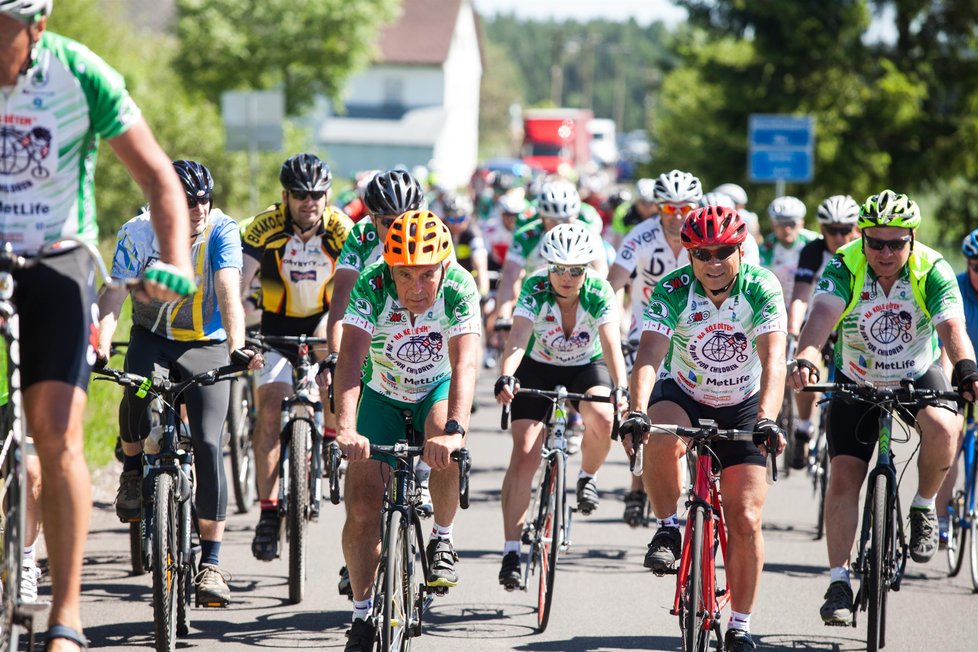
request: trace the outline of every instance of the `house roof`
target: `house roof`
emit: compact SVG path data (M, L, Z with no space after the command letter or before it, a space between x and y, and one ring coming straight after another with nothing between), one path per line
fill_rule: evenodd
M397 21L381 30L378 40L380 52L379 63L392 64L417 64L440 65L447 59L462 0L402 0L403 12Z

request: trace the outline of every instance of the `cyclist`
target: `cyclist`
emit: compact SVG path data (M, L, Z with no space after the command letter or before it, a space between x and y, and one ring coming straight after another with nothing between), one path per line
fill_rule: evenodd
M501 373L494 390L498 402L513 405L512 426L513 449L501 490L505 541L499 583L512 591L521 583L520 538L531 495L533 477L539 465L545 422L551 404L546 398L519 396L519 387L550 389L563 384L572 392L609 396L614 388L624 389L627 377L621 350L618 302L608 282L588 272L588 264L602 253L599 236L583 224L559 224L543 237L540 253L549 266L527 277L514 312L514 322L499 365ZM610 449L613 407L609 404L583 402L574 406L583 416L585 427L581 467L577 482L578 510L586 516L600 504L595 478Z
M617 235L619 239L627 235L637 226L657 214L656 197L656 187L657 181L650 178L642 178L637 181L635 187L635 200L628 203L621 203L615 210L612 220L612 233Z
M681 236L692 263L665 276L654 288L645 314L642 340L631 378L631 412L622 427L623 434L644 433L644 481L659 527L650 543L644 565L659 573L672 569L680 555L681 537L676 516L676 503L681 494L680 463L686 449L681 441L663 437L648 438L649 422L691 426L701 418L714 419L720 427L755 431L754 442L723 442L712 445L722 469L720 479L727 525L728 551L726 573L733 600L724 649L735 651L755 649L749 633L750 614L756 597L764 553L761 514L766 495L764 443L776 436L779 452L785 442L775 422L784 392L785 310L779 283L769 270L743 263L742 245L748 237L747 225L735 209L711 206L691 211L682 227ZM622 437L627 451L632 453L632 437Z
M448 227L453 239L453 246L458 263L473 275L476 281L482 305L489 299L488 254L481 230L472 218L473 214L472 202L466 197L447 191L441 202L443 207L444 222Z
M123 78L83 45L45 30L54 0L0 0L0 32L5 40L0 52L0 84L6 91L0 118L21 156L9 159L21 163L6 170L0 197L5 207L0 226L0 239L19 254L36 254L44 244L71 235L95 243L97 234L94 175L99 140L104 137L149 199L161 247L161 263L146 276L143 293L154 299L173 300L193 291L193 276L185 244L188 234L186 210L178 178L125 88ZM52 582L52 599L47 637L50 650L70 650L84 645L79 604L81 566L91 507L90 475L81 452L88 379L95 352L89 338L95 294L93 267L83 251L77 249L49 258L33 268L14 272L20 323L21 380L27 429L34 437L43 477L43 517ZM58 319L51 319L51 306L58 306Z
M330 285L336 269L336 262L353 225L349 217L328 204L332 178L330 168L314 154L301 153L286 159L281 168L282 201L256 216L243 235L242 300L246 299L256 274L261 278L261 333L278 336L321 335L325 333L326 314L330 307ZM277 558L281 520L278 512L277 493L282 401L293 392L292 361L276 351L267 351L265 365L258 377L257 410L254 441L257 492L261 509L252 544L253 555L259 560L270 561ZM322 400L328 404L326 389L321 387Z
M857 223L860 205L850 195L834 195L825 199L818 207L816 214L822 236L807 243L800 252L794 279L793 294L788 305L788 335L797 338L808 312L815 284L826 264L841 246L859 238ZM793 441L789 442L789 461L793 469L805 468L808 455L808 446L812 432L812 413L818 395L805 391L796 395L797 417Z
M208 169L196 161L178 160L172 163L186 194L191 226L191 255L200 285L195 293L177 302L144 302L134 297L132 323L124 370L149 377L159 368L169 369L187 377L229 364L231 354L250 360L249 367L259 368L263 359L244 346L244 311L239 301L241 246L236 222L211 204L214 181ZM226 517L227 487L222 452L221 431L228 410L229 384L220 383L210 386L189 388L184 394L193 446L196 482L195 504L199 521L201 552L201 571L195 579L198 604L226 607L231 599L226 574L218 567ZM121 521L140 520L142 507L142 445L150 430L148 406L152 396L138 397L136 388L126 388L120 405L119 420L124 460L115 507ZM149 214L145 212L126 222L119 230L111 275L120 279L135 278L160 257ZM103 288L99 295L99 355L101 363L108 362L112 339L127 291L120 288Z
M801 333L795 368L788 381L795 390L819 379L815 366L821 348L834 328L840 331L835 349L836 382L892 386L907 378L918 388L948 390L948 382L940 364L938 336L955 368L953 380L964 398L974 400L978 372L965 324L960 293L951 268L939 253L914 240L921 218L917 204L907 196L886 189L863 202L857 223L863 237L838 249L817 283L811 313ZM859 493L878 440L876 407L832 402L827 432L831 467L825 502L825 532L830 568L830 583L820 613L825 624L849 624L854 601L849 580L849 560L858 522ZM919 486L910 508L910 556L917 563L928 562L939 547L935 496L954 456L960 422L954 405L941 402L911 412L921 437L918 460Z
M513 234L518 219L531 209L524 197L521 190L513 190L499 197L496 213L483 224L483 233L490 256L488 269L498 271L502 269L507 251L513 239Z
M804 228L804 218L807 212L804 203L792 196L783 196L774 199L768 207L768 212L774 231L766 237L760 249L761 265L774 272L780 283L785 297L793 297L794 277L797 269L800 252L806 244L817 237L816 233Z
M372 650L375 625L368 620L372 607L371 592L379 561L379 515L391 466L383 459L369 459L369 443L392 444L404 437L403 410L413 411L415 425L425 436L425 459L431 468L430 480L435 520L426 552L429 564L428 586L451 587L457 585L456 556L452 543L452 526L459 502L458 471L449 454L463 446L475 389L481 334L478 294L472 276L449 258L452 238L443 222L430 211L409 211L392 222L385 240L382 260L366 268L356 283L344 319L343 343L335 371L335 398L338 417L337 442L349 460L345 487L347 516L343 531L343 548L353 590L354 605L353 620L346 651Z
M711 192L724 194L728 196L733 200L735 207L741 215L748 227L749 232L753 238L758 243L762 241L760 230L759 222L757 214L747 209L748 197L746 192L743 187L737 184L728 182L718 186Z

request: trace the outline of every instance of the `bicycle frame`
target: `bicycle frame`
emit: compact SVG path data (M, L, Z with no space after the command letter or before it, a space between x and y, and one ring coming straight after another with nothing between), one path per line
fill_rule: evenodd
M552 470L556 466L555 457L560 455L563 459L562 467L565 476L563 486L566 486L566 469L568 457L567 451L566 430L567 423L566 410L567 391L562 385L554 389L561 395L554 399L547 422L547 433L541 446L540 456L545 466ZM562 502L564 511L561 515L560 540L553 543L559 546L561 551L565 551L571 544L571 508L565 498ZM527 513L532 514L538 511L542 494L547 490L542 479L536 490L534 500ZM529 520L523 527L526 531L523 538L531 538L536 524ZM526 590L526 579L529 575L530 565L535 562L535 556L530 554L527 560L527 570L524 574L524 583L523 590Z

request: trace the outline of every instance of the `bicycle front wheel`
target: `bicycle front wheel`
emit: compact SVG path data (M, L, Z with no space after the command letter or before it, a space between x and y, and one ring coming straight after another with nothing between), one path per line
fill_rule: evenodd
M384 563L383 621L381 635L382 649L386 652L409 650L414 627L419 624L415 615L417 590L414 578L414 532L410 522L404 514L396 512L391 515L388 531L387 553Z
M289 544L289 600L291 604L297 604L303 600L306 567L307 529L307 517L309 502L309 459L311 436L310 423L301 419L296 419L291 423L289 469L289 499L287 525Z
M230 390L230 399L226 426L228 430L229 453L231 464L231 482L238 513L247 513L255 501L256 488L255 477L254 452L252 442L254 399L251 389L251 379L247 377L239 377L232 380Z
M561 545L561 532L565 525L562 521L564 512L565 493L564 460L561 455L555 453L548 459L544 474L544 487L541 497L541 508L537 530L540 540L536 548L538 557L538 632L546 631L551 610L558 555Z
M689 572L680 599L680 623L684 652L705 652L708 648L710 632L706 630L707 600L703 590L704 564L704 544L703 539L705 535L704 510L699 507L692 507L690 517L692 526L688 531L691 543Z
M964 559L967 536L967 517L964 492L958 489L953 496L947 513L948 521L948 543L946 551L949 577L954 577L959 573Z
M173 477L165 473L157 475L154 492L153 557L152 565L154 618L156 630L156 649L160 652L172 652L175 648L176 609L179 577L177 566L177 526L178 512Z
M144 522L141 518L139 522L129 522L129 534L130 552L132 572L135 577L144 574L147 569L144 563L143 542L143 536Z
M887 586L884 572L889 556L885 549L889 542L887 535L887 522L888 518L887 505L888 486L887 477L883 474L878 474L875 479L872 497L872 535L867 582L868 594L867 652L877 652L885 635L884 630L884 617Z
M18 623L17 615L22 567L23 537L24 527L26 470L22 461L22 450L17 443L11 440L2 461L2 523L0 523L0 535L2 539L0 570L0 650L17 650L22 628ZM7 433L7 437L13 437L13 433Z

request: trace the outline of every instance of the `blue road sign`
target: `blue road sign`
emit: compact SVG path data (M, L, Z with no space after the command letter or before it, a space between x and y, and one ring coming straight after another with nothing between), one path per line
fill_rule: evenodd
M769 114L751 114L749 121L749 143L748 166L749 179L754 182L809 182L813 179L814 155L814 118L810 116L800 116Z

